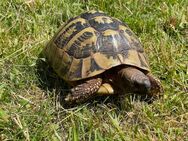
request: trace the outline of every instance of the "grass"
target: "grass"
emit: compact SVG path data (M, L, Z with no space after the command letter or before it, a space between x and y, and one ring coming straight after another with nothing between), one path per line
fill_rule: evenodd
M84 0L33 0L29 1L19 0L15 0L5 1L1 0L0 3L0 100L0 140L24 140L31 141L50 140L57 141L62 140L77 141L81 140L88 141L127 141L131 140L140 141L177 141L188 141L188 40L188 0L160 0L156 1L148 0L89 0L85 3ZM127 23L130 27L139 37L149 58L152 71L162 82L165 91L164 98L158 100L151 104L148 104L130 97L116 98L107 97L101 100L98 99L67 109L62 106L59 97L58 90L54 87L50 88L46 87L41 87L41 85L48 86L44 80L39 78L37 64L38 56L46 44L57 30L60 25L70 18L90 9L100 9L117 18ZM52 76L52 80L56 79Z

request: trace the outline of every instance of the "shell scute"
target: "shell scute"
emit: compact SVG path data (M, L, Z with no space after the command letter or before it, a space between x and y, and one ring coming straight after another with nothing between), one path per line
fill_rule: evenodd
M117 30L118 28L118 22L117 22L111 18L106 16L97 16L99 17L95 17L91 19L88 21L91 26L95 29L100 32L110 29Z
M107 14L103 13L105 12L92 10L81 14L80 17L85 19L88 20L92 19L93 18L99 16L103 16Z
M70 20L64 25L62 26L47 46L45 50L47 58L56 72L63 78L68 81L74 81L83 79L91 77L100 74L113 67L121 65L132 65L144 70L149 71L149 66L146 58L141 44L139 40L136 36L127 25L127 24L115 18L111 17L100 11L96 11L92 10L84 13Z
M85 21L87 20L80 18L78 18L65 25L57 36L57 37L54 41L56 45L60 48L62 48L66 47L66 46L72 39L75 35L87 28L91 26Z
M77 58L77 59L89 57L92 54L90 53L95 53L96 51L96 45L97 37L95 35L95 30L93 28L89 27L90 28L87 28L81 31L72 38L70 42L68 42L65 49L67 53L75 58Z

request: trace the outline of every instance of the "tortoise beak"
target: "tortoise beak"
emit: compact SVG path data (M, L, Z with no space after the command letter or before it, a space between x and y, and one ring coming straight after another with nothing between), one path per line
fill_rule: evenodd
M136 93L145 94L149 93L151 89L151 84L149 80L150 79L145 79L141 81L135 81L133 85L134 85L135 91Z

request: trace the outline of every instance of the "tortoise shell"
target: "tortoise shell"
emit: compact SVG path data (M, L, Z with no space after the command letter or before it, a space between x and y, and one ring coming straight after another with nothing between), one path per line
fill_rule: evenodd
M149 71L149 68L147 60L145 56L144 51L139 40L136 36L131 30L128 25L117 19L109 16L104 13L100 11L88 11L76 17L71 19L66 23L62 26L52 39L47 45L44 51L47 59L55 71L59 76L65 80L70 81L74 81L83 79L91 77L100 74L113 67L125 64L126 65L131 65L146 71Z

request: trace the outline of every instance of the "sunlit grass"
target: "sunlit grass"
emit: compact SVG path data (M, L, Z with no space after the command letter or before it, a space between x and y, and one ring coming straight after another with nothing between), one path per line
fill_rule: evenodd
M110 141L113 140L121 141L128 140L142 141L149 140L188 140L188 41L188 2L185 0L150 1L152 0L119 0L115 1L111 0L64 0L60 1L56 0L37 0L27 1L19 0L3 1L0 1L0 102L0 140L61 140L72 140L76 141L81 140L91 141L106 140ZM90 9L99 9L127 23L130 27L139 37L148 56L152 72L161 80L164 87L165 93L164 98L149 104L142 102L130 97L98 99L74 107L66 110L61 104L55 88L41 87L41 83L48 86L39 76L37 72L37 60L40 53L45 45L51 38L60 26L70 18ZM52 76L51 80L55 80L54 76Z

